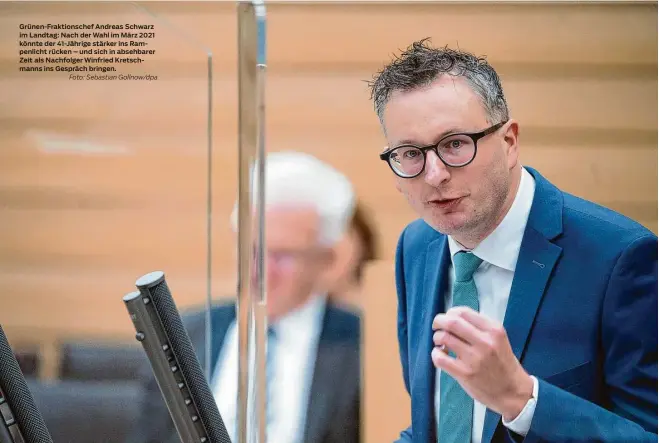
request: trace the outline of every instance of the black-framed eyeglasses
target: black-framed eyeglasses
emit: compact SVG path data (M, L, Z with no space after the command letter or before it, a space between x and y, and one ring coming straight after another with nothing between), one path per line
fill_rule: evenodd
M444 164L450 167L457 168L466 166L472 162L476 156L478 140L494 132L503 126L508 121L502 121L478 133L456 133L445 136L438 143L427 146L417 146L409 144L400 145L382 152L379 156L381 160L386 161L394 173L403 178L415 178L425 170L427 151L433 150Z

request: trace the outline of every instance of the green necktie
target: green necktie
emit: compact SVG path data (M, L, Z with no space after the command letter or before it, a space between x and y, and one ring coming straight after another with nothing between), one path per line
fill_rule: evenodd
M454 378L444 371L440 372L440 378L439 422L437 435L439 443L471 443L474 400L468 395ZM478 311L479 305L477 288L473 279L473 274L483 260L469 252L461 251L456 253L453 259L455 274L455 280L453 288L453 299L452 306L466 306ZM450 352L450 357L455 357L454 353Z

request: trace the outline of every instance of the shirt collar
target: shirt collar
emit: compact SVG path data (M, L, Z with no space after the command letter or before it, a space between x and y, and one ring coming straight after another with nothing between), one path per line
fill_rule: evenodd
M313 294L304 304L273 322L272 326L277 336L285 335L290 338L297 336L299 337L313 332L322 321L322 316L324 312L326 304L326 296L317 294Z
M530 210L532 205L535 189L535 181L528 171L522 167L521 180L514 200L507 214L493 232L474 248L471 252L486 262L509 271L514 271L519 253ZM457 252L467 249L450 236L448 236L449 249L451 254L451 261Z

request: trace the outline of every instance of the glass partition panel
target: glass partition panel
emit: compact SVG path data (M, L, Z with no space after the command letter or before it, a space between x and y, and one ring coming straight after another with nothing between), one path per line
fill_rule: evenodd
M31 355L39 363L25 368L47 423L75 408L58 408L69 397L58 398L52 393L73 381L122 382L93 402L110 414L136 418L138 369L146 361L121 297L134 290L137 277L155 270L163 270L179 311L187 318L196 316L189 334L205 364L207 302L210 286L210 192L209 185L211 62L209 50L178 28L142 6L125 2L1 2L0 7L0 251L0 322L17 353ZM99 427L94 432L105 441L121 441L131 426L109 426L104 436ZM51 429L55 441L81 441L75 427ZM78 410L79 418L85 419L86 410ZM41 385L48 379L56 384Z

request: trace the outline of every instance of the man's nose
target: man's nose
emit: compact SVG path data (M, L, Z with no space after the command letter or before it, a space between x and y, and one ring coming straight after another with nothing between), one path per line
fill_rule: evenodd
M447 167L433 150L429 150L426 154L426 163L424 179L429 185L436 187L446 181L450 178L450 173Z

